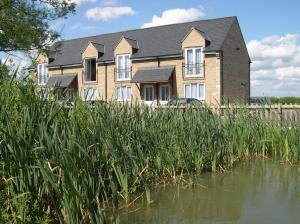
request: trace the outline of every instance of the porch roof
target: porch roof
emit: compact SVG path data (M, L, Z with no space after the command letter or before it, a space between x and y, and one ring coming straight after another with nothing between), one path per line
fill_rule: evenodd
M151 83L168 82L170 78L174 71L175 67L176 66L164 66L160 67L153 67L139 68L133 77L131 81L133 83Z
M69 86L76 77L78 75L74 73L75 74L71 73L73 74L54 75L51 77L50 78L47 83L47 87L53 87L57 86L58 87L65 88Z

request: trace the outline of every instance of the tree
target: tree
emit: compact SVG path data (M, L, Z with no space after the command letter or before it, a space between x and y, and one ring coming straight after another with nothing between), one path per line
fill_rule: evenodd
M6 62L7 62L6 60L3 64L0 59L0 84L1 82L1 81L9 79L10 75L9 74L9 67Z
M56 31L52 29L50 25L52 21L62 18L66 18L71 13L75 13L75 4L70 2L72 0L0 0L0 51L8 53L12 51L21 51L38 50L41 52L45 51L59 36L59 35Z

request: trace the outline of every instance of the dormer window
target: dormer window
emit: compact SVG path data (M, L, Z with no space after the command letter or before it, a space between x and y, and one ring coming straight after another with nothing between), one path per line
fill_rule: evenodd
M203 75L203 52L202 54L203 49L201 48L186 48L185 51L185 75L190 76L198 76L202 77Z
M126 54L122 55L117 55L116 75L117 81L131 80L131 67L130 56L129 54Z
M43 64L38 64L37 71L38 85L46 85L47 81L48 81L47 76L47 64L45 63L41 63Z
M84 82L95 82L97 81L96 70L96 60L95 58L91 58L89 59L85 59L84 62Z

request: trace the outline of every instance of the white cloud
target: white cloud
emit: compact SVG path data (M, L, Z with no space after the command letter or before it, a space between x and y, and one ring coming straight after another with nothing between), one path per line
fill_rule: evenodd
M118 0L101 0L101 5L106 6L114 6L118 4Z
M91 2L95 2L98 0L71 0L71 2L76 4L77 5L81 5L85 3Z
M261 40L252 40L247 45L252 60L251 71L251 83L252 87L251 91L253 96L260 96L264 95L271 96L300 96L300 47L299 42L300 38L300 34L287 34L283 36L268 36Z
M203 10L196 8L192 8L184 9L176 8L178 9L174 9L163 11L161 16L154 15L151 22L150 23L146 23L141 27L144 28L150 27L176 23L193 21L198 19L201 17L205 16Z
M86 13L86 17L89 19L96 20L101 20L106 21L118 18L122 16L129 15L133 15L137 12L130 7L126 6L121 6L119 7L98 7L89 9Z
M78 23L73 25L68 29L72 31L75 30L79 30L77 29L82 30L87 30L96 29L97 27L98 26L89 25L85 25L81 23Z

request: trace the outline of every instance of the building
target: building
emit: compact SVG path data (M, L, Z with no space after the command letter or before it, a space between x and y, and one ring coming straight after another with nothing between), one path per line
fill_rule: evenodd
M135 100L149 104L163 104L172 98L196 98L208 103L219 104L241 100L248 103L250 95L250 59L237 18L233 17L220 18L205 20L140 29L94 36L63 41L53 46L48 56L39 56L36 72L38 85L42 87L49 87L58 86L61 94L75 95L81 97L85 100L106 100L129 101Z

